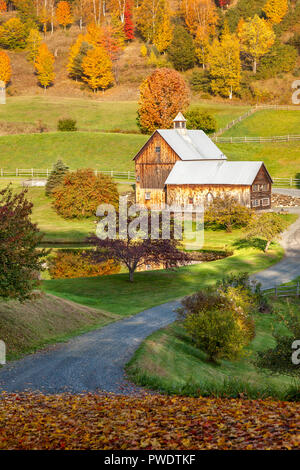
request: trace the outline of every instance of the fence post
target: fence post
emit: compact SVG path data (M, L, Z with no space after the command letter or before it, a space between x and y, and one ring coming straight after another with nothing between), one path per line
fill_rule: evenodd
M277 297L277 286L275 285L274 289L275 293L275 297Z
M18 169L16 169L16 176L18 176Z
M290 181L290 185L292 188L293 184L293 179L291 176Z

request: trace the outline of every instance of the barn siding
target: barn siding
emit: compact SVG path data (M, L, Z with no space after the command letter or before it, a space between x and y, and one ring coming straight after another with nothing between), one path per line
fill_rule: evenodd
M213 198L218 197L223 197L224 195L229 193L239 201L239 203L250 208L250 186L226 185L167 185L167 203L170 205L176 205L183 206L192 204L195 206L205 204L207 200L207 196L211 194Z
M251 207L257 210L264 209L271 209L272 186L272 182L264 166L262 166L259 171L251 187L250 195L251 201ZM268 184L268 189L264 190L254 191L255 185L262 185L264 184ZM269 199L269 205L263 205L262 203L263 199ZM259 206L255 206L254 203L255 200L261 201Z

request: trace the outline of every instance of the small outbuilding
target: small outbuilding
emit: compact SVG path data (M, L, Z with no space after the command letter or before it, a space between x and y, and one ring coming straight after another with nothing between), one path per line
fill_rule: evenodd
M186 120L180 112L173 121L174 129L156 130L134 158L136 173L136 202L145 206L162 208L167 204L181 207L201 205L212 202L215 197L230 193L243 205L256 209L269 209L271 205L272 179L262 161L228 161L226 156L202 130L186 130Z

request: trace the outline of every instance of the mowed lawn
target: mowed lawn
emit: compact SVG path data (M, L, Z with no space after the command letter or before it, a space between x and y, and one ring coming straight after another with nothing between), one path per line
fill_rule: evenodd
M53 164L60 158L72 169L82 168L87 167L100 170L107 170L126 171L134 169L133 158L138 151L145 142L147 137L143 135L125 134L77 132L58 132L56 133L16 135L4 136L0 137L0 168L13 171L17 168L24 169L28 169L32 168L39 169L51 169Z
M74 98L27 96L20 97L8 97L6 106L0 107L0 121L34 124L39 120L46 124L51 131L56 130L58 120L63 117L69 116L77 120L77 125L80 130L104 130L111 131L117 129L131 131L138 131L136 120L137 114L137 101L101 101L90 99ZM218 128L223 127L237 117L245 113L251 107L238 105L211 103L200 103L192 101L191 107L197 105L202 109L214 115L217 121Z
M299 111L295 110L262 110L255 113L230 129L223 134L223 136L266 136L294 135L300 135L300 106Z
M213 285L226 274L230 272L256 272L268 267L281 259L284 251L277 245L273 245L271 250L268 254L251 247L236 250L234 255L222 260L182 267L174 271L163 270L140 272L136 273L134 283L129 282L127 273L101 277L70 279L44 280L42 286L43 290L54 295L92 307L101 309L121 315L131 315L160 304L179 298L196 291L206 286Z

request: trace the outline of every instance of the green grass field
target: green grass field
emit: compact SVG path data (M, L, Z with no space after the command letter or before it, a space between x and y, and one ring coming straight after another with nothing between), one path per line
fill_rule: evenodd
M266 136L292 135L294 134L299 135L300 131L300 106L299 111L295 110L283 111L285 110L264 110L256 112L224 133L223 136L233 136L237 137L244 136Z
M257 352L274 347L276 343L272 335L272 328L274 324L274 315L259 314L255 315L256 330L256 336L247 348L247 355L243 358L236 361L222 360L218 365L207 362L205 353L196 348L180 323L177 322L153 334L144 341L131 360L127 368L130 378L139 384L169 393L190 394L198 394L238 396L241 392L247 393L249 397L263 396L267 397L271 395L284 399L287 388L294 385L294 379L286 375L274 376L267 372L257 368L253 363ZM283 313L287 308L286 301L274 301L275 309ZM293 299L288 303L295 312L299 312L300 303L298 299Z
M143 135L98 133L91 133L79 132L77 133L62 133L15 135L0 137L0 168L13 171L17 168L26 169L34 168L39 169L52 168L53 163L60 157L72 169L87 167L100 170L108 170L123 171L134 170L133 157L146 141L148 137ZM248 144L217 144L226 155L229 160L263 160L273 177L294 177L299 170L300 162L300 147L297 141L288 143Z
M6 106L2 106L0 110L0 122L5 121L13 123L23 123L34 124L39 120L46 124L51 131L56 130L58 120L63 117L71 117L77 120L77 125L80 130L104 130L111 131L117 129L137 132L138 128L136 123L137 101L98 101L90 99L53 97L41 97L37 96L29 97L21 96L19 97L8 97ZM245 106L210 103L200 103L192 102L192 106L196 105L209 112L215 115L218 124L218 128L223 127L229 122L246 112L250 106Z

